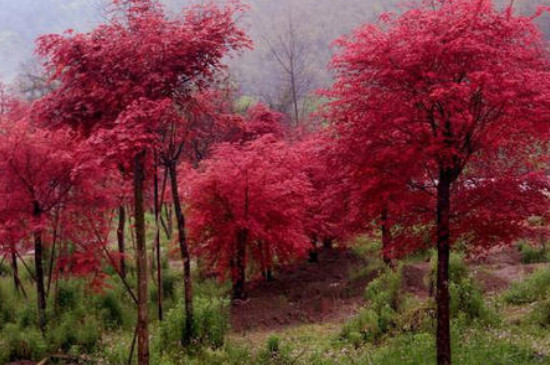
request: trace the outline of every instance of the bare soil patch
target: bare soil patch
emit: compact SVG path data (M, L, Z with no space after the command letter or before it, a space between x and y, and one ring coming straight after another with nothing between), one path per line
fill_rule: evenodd
M355 313L364 303L363 295L365 286L378 275L377 271L353 281L348 278L351 271L360 269L368 264L347 249L336 249L320 252L319 263L302 262L280 268L274 281L257 280L248 284L248 299L234 303L231 309L231 322L235 333L275 331L301 324L343 322ZM514 247L494 249L484 257L469 258L468 263L473 276L486 294L495 294L506 290L513 281L521 280L536 269L547 264L535 264L525 265L521 263L521 256ZM422 301L430 296L427 277L430 271L430 264L425 261L403 266L403 290L414 295Z
M239 332L252 330L277 329L305 323L316 323L343 320L353 314L362 305L364 288L377 274L373 274L350 281L349 275L352 270L360 270L367 263L355 255L351 251L344 249L333 249L319 252L319 263L302 263L286 266L280 269L272 282L258 280L248 284L248 296L247 300L234 303L231 310L231 322L234 331Z

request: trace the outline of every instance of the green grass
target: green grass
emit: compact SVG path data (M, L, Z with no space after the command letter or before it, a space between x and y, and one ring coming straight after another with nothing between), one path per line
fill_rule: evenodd
M503 298L507 303L519 305L520 304L532 303L538 300L546 299L550 297L550 268L543 268L536 271L522 281L514 282L511 287L507 290L503 296Z
M307 365L311 364L332 365L378 364L382 365L435 364L435 302L431 299L419 300L402 292L400 268L394 271L385 267L380 258L378 240L360 236L353 247L353 253L365 261L364 267L348 273L348 280L355 284L361 279L374 274L380 275L365 287L364 304L348 321L309 324L270 331L249 332L244 335L230 332L228 306L229 284L200 278L195 267L193 272L195 315L192 344L183 344L185 314L182 302L183 288L181 272L170 268L167 261L162 262L165 321L160 324L156 319L157 284L150 282L150 310L151 363L163 365L189 364L194 365ZM42 360L47 354L58 353L87 356L104 364L127 364L135 326L135 305L116 274L107 278L102 293L91 290L84 279L59 280L56 293L48 299L48 326L46 336L42 336L36 326L36 300L33 286L28 276L24 280L28 300L15 290L7 269L0 277L0 363L21 359ZM542 269L514 284L502 295L490 297L484 295L471 275L462 255L453 253L450 264L450 282L453 339L452 348L454 364L492 364L497 365L520 364L550 364L550 269ZM426 251L416 257L410 256L405 261L426 261L432 252ZM135 273L130 269L127 280L134 292L136 288ZM434 285L434 276L432 271L426 278Z
M527 264L542 263L549 262L549 254L546 243L536 246L526 241L520 241L517 246L519 252L520 252L522 263Z

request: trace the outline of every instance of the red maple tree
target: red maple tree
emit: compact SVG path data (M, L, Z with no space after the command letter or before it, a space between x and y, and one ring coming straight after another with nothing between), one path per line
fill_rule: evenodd
M258 263L264 272L269 269L274 261L283 262L304 254L310 246L304 227L305 209L311 188L306 176L297 169L297 160L285 143L269 134L247 143L222 144L218 147L210 160L206 160L195 174L186 190L189 213L189 234L199 253L206 256L220 273L230 273L233 285L233 298L241 298L245 297L245 276L248 256Z
M529 150L536 142L547 138L550 94L549 67L540 34L531 17L516 16L509 7L499 12L491 0L453 0L449 1L429 1L396 17L389 15L383 17L381 24L363 26L339 43L343 48L333 61L338 77L330 96L335 98L330 107L340 140L350 146L368 146L368 150L358 149L361 153L373 155L403 175L410 188L425 192L432 211L431 220L438 253L437 286L437 364L449 364L451 360L449 317L448 265L450 244L458 237L474 230L476 240L485 247L494 242L508 242L525 229L520 222L531 214L543 212L547 202L541 191L546 182L528 162L532 155ZM516 163L509 166L499 162L504 152L512 155ZM498 211L488 203L499 200ZM389 184L389 194L396 190L394 184ZM462 197L468 197L470 203L464 204ZM519 200L522 208L515 210Z
M235 23L234 15L243 9L235 2L222 8L211 3L190 7L177 17L168 18L159 2L151 0L129 0L124 2L114 1L114 10L108 23L97 27L89 33L41 36L38 41L38 54L46 59L46 69L58 83L59 87L42 99L35 109L34 118L51 126L69 125L86 137L107 129L118 134L116 140L126 142L122 146L125 154L121 161L132 172L138 272L138 363L148 363L147 296L147 268L144 213L145 209L144 193L146 178L153 167L146 162L155 160L149 138L156 132L171 132L166 135L156 137L153 141L163 140L166 144L164 162L170 171L172 181L176 180L176 168L183 146L187 143L188 127L187 118L164 118L160 121L147 118L160 115L160 110L185 110L186 102L199 90L206 87L223 68L222 59L230 51L248 47L249 42L244 33ZM185 235L185 225L177 193L177 184L172 184L179 231L179 238L184 264L187 333L191 334L192 314L190 262Z

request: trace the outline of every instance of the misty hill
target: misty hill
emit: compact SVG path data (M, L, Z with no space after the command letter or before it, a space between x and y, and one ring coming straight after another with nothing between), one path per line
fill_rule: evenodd
M255 95L259 95L268 99L278 92L284 79L280 65L273 56L272 48L277 48L278 40L286 35L290 18L295 30L295 40L302 48L303 77L307 82L303 87L303 93L327 84L331 79L326 67L332 53L330 46L332 42L343 34L347 34L361 23L375 21L382 12L400 12L399 4L410 2L402 0L244 0L250 7L250 11L240 20L248 30L255 43L254 49L230 61L232 73L244 93ZM0 77L10 81L20 69L20 65L32 58L35 38L41 34L61 32L70 27L78 31L85 31L102 20L102 11L109 0L0 0L0 73ZM516 6L519 11L526 13L533 13L538 5L545 3L549 0L516 0ZM175 11L189 3L197 2L201 0L163 0L169 10ZM546 34L550 35L550 17L546 17L540 22ZM509 0L499 0L505 4Z

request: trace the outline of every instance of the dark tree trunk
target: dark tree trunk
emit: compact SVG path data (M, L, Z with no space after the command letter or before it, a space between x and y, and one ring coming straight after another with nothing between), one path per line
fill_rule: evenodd
M157 303L158 317L159 321L163 321L163 308L162 285L162 278L161 257L160 234L159 210L160 208L159 190L158 173L156 168L154 179L154 203L155 225L156 232L155 233L156 266L157 274ZM164 194L164 188L163 191Z
M167 238L167 239L172 240L173 226L172 212L171 205L169 204L164 204L165 210L164 208L165 217L164 219L161 213L161 222L165 231ZM161 210L162 212L162 207Z
M382 246L382 254L383 260L386 265L390 266L392 265L392 261L388 254L388 248L391 243L391 233L388 221L388 211L386 207L384 207L381 214L381 224Z
M49 298L52 280L53 278L53 274L55 263L56 250L56 246L58 239L59 217L60 212L58 208L55 215L54 227L52 247L50 257L48 269L48 277L46 293L46 297Z
M235 263L233 271L233 299L242 299L246 298L245 282L246 280L246 244L248 237L248 231L245 229L241 229L237 234L236 241L237 245L235 254Z
M120 272L121 278L126 278L126 274L125 251L125 232L126 214L125 207L121 204L118 209L118 218L117 237L119 256Z
M448 173L441 169L439 179L437 190L437 249L438 253L436 293L437 309L437 338L436 342L437 350L437 365L446 365L451 364L450 318L449 299L449 270L450 236L449 226L450 214L450 195L451 179Z
M319 262L317 244L317 238L318 237L314 236L311 241L312 247L309 253L308 261L311 263L317 263Z
M273 281L273 277L272 262L270 253L269 246L265 244L265 242L260 241L259 244L259 248L262 254L262 274L265 280L269 282Z
M135 156L134 163L134 203L135 225L138 287L138 321L137 326L138 348L138 365L149 365L148 322L148 289L147 266L148 268L146 241L145 222L144 193L145 167L144 165L145 153L144 150Z
M191 339L193 328L193 299L191 273L191 264L190 255L185 233L185 218L182 209L178 190L177 179L177 169L175 163L173 162L169 164L170 181L178 231L178 239L181 256L183 261L184 275L184 296L186 320L185 322L186 334L184 341L188 343Z
M333 239L329 237L323 239L323 248L326 250L331 250L333 247Z
M34 243L35 273L37 293L38 319L40 331L45 334L46 320L46 295L44 281L43 252L42 233L40 229L37 229L34 233ZM33 205L33 216L38 224L42 212L39 204L36 200Z
M24 288L21 282L21 280L19 274L17 259L17 255L14 248L11 254L11 263L15 288L17 292L21 292L23 294L26 299L28 297L27 296Z

